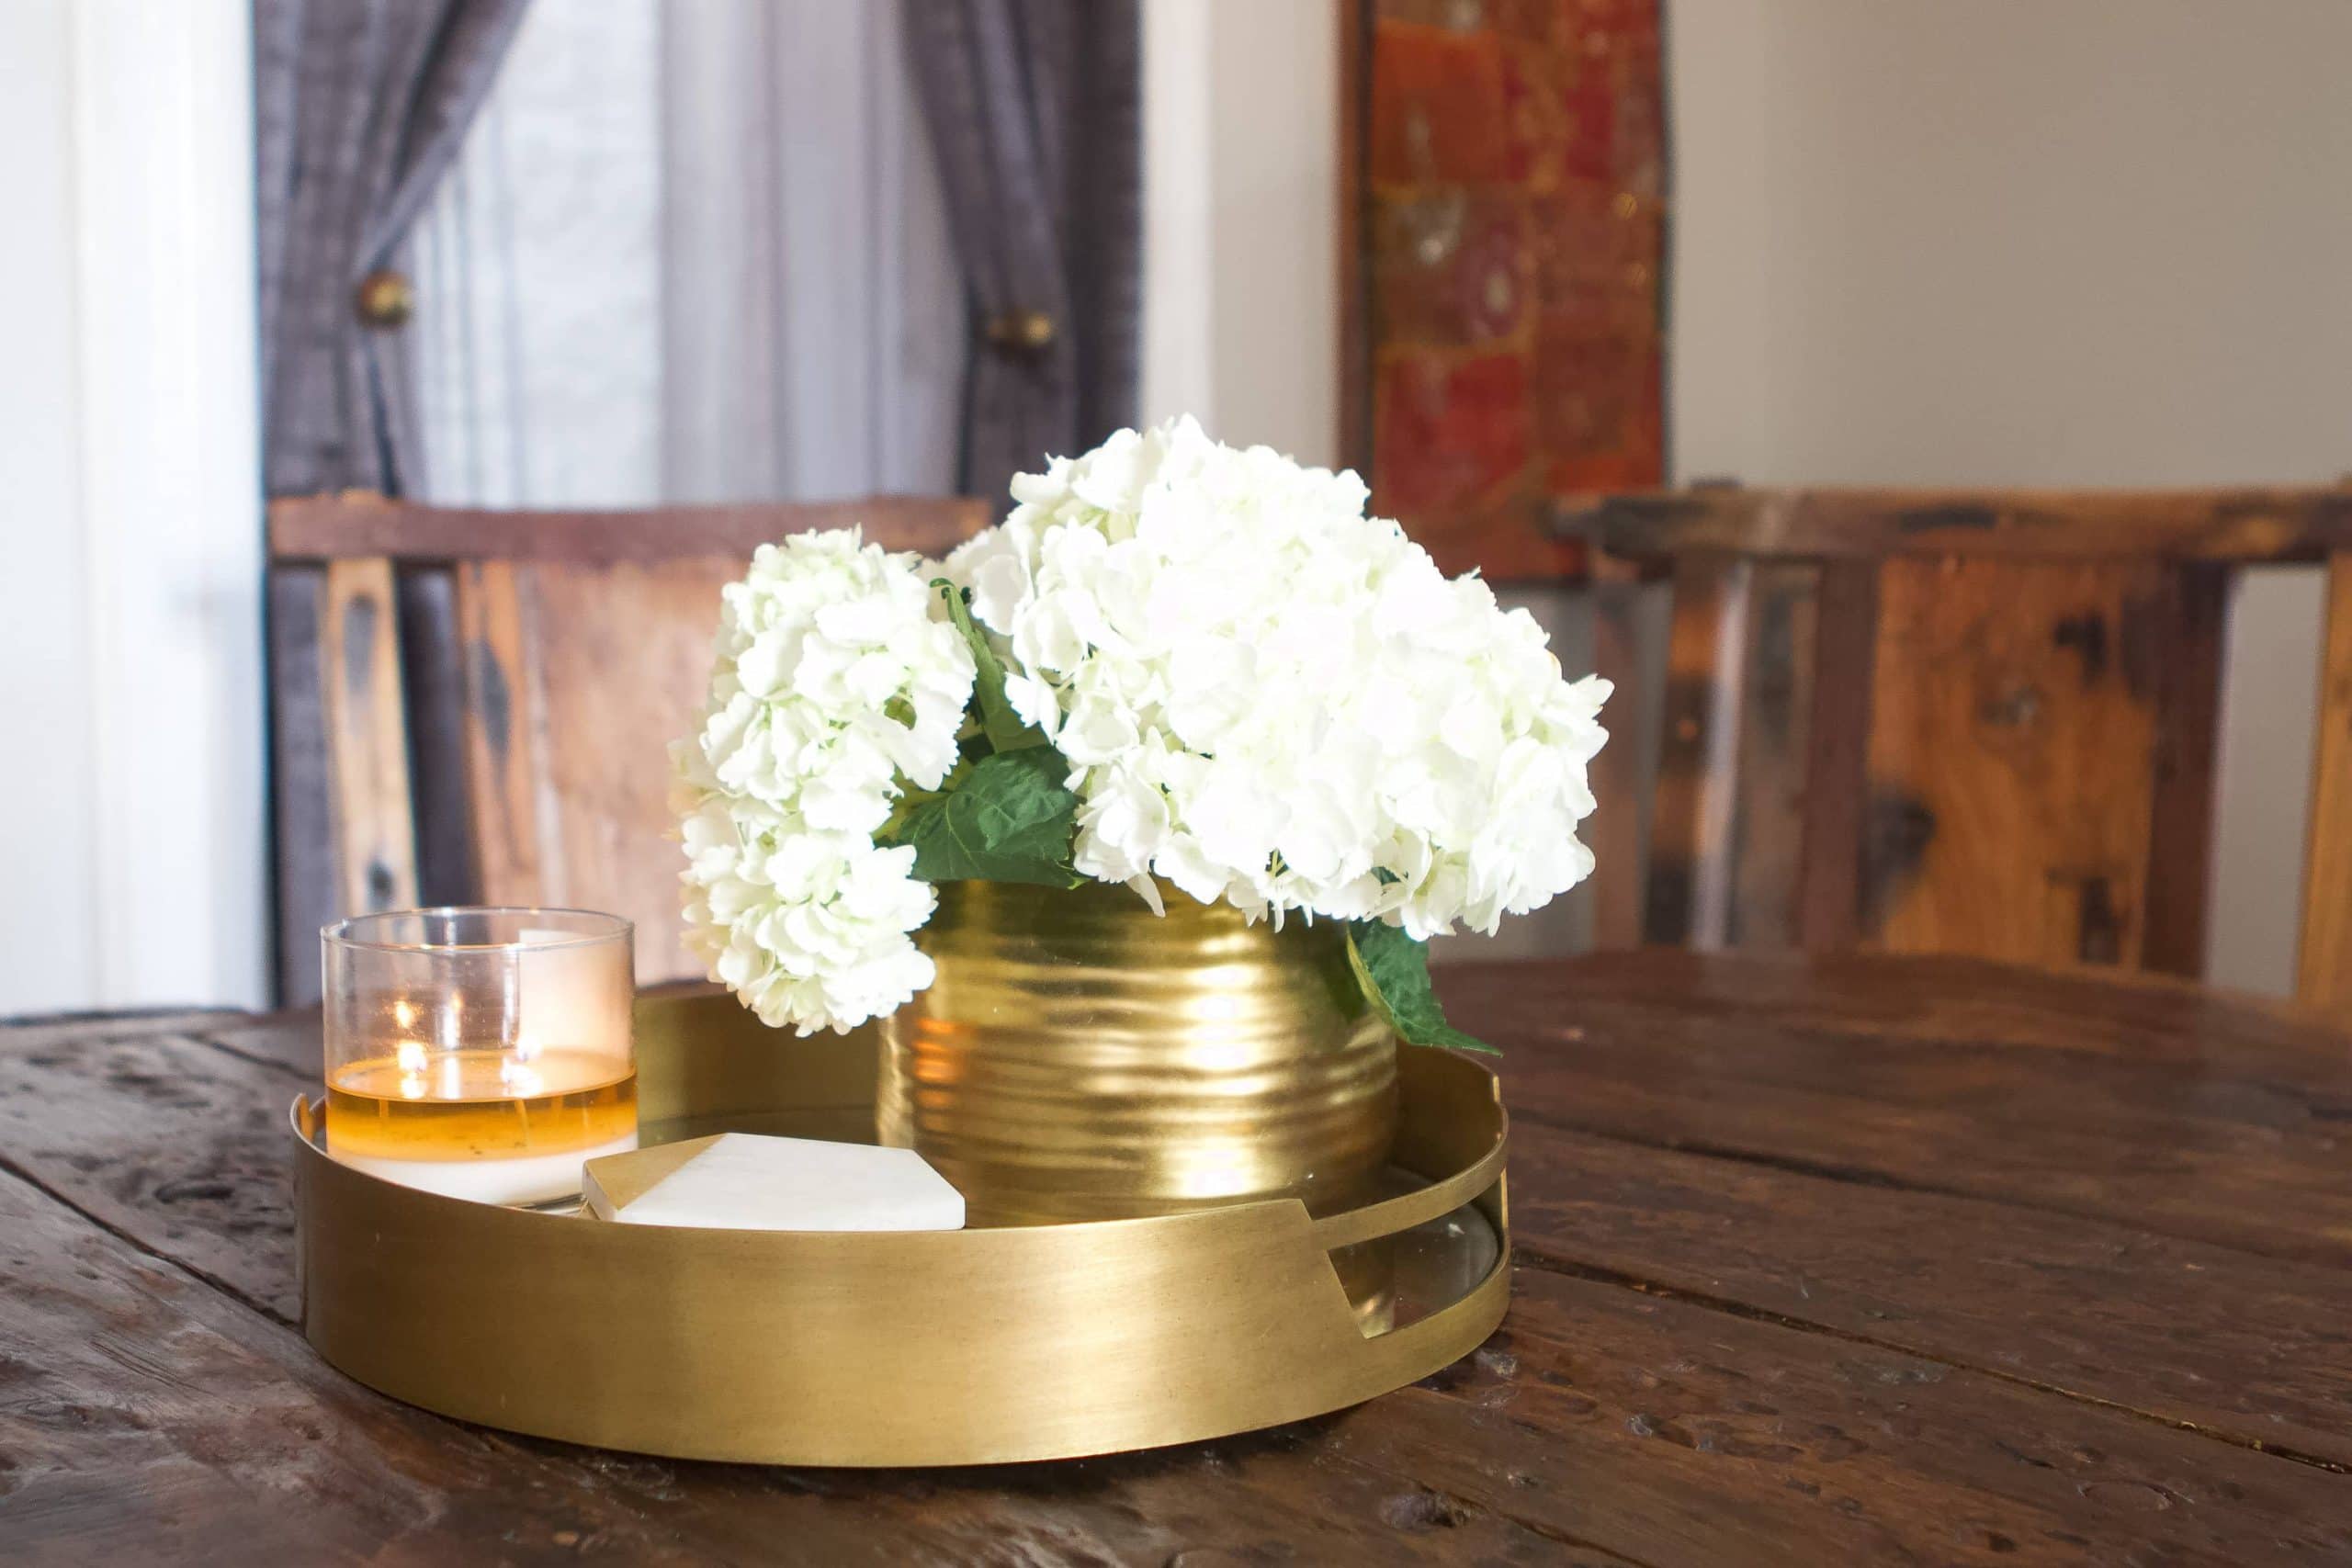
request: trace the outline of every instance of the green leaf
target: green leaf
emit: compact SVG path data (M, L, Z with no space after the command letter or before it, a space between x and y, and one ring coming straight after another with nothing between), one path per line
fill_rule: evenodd
M1498 1049L1447 1025L1428 974L1426 944L1398 927L1374 920L1353 920L1347 924L1350 962L1365 994L1404 1041L1414 1044L1441 1046L1498 1055Z
M971 649L976 664L975 692L985 734L994 751L1007 753L1048 745L1047 738L1040 729L1023 722L1011 705L1005 693L1006 672L1002 662L970 614L967 592L944 578L933 580L932 587L942 594L951 618Z
M926 881L989 880L1073 888L1082 881L1069 865L1079 799L1063 783L1069 770L1066 760L1049 745L985 756L884 829L885 841L916 848L915 875Z

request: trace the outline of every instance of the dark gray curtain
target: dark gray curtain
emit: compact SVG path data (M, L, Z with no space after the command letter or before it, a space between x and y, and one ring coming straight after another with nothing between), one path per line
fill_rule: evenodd
M358 488L396 494L416 471L415 421L402 334L363 325L355 302L362 279L392 262L402 234L453 158L524 14L526 0L254 0L259 289L266 488L274 496Z
M357 301L363 279L395 262L404 232L453 159L523 17L526 0L254 0L259 313L266 486L274 497L356 489L399 495L421 471L409 350L398 326L362 322ZM319 682L316 568L275 570L269 597L279 994L289 1004L318 996L317 928L348 911L336 908L324 721ZM403 583L401 618L447 612L447 604ZM431 687L436 671L413 671Z
M1135 419L1140 331L1141 200L1139 0L902 0L910 56L937 156L977 333L965 391L961 489L1004 505L1011 475L1089 446Z

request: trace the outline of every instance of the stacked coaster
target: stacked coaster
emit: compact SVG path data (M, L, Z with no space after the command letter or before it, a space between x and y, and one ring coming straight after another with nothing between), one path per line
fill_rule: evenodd
M584 1213L616 1223L763 1231L854 1232L957 1230L965 1224L965 1203L960 1194L912 1150L736 1133L727 1133L586 1161L583 1183Z

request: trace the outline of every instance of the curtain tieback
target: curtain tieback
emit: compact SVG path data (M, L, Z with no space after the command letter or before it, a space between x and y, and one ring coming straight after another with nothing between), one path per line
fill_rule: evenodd
M1059 328L1054 317L1042 311L1014 310L991 316L985 324L985 335L990 344L1008 353L1032 355L1042 352L1055 343Z
M389 331L403 325L413 315L415 297L410 280L396 269L383 268L369 273L359 284L353 299L359 321L372 330Z

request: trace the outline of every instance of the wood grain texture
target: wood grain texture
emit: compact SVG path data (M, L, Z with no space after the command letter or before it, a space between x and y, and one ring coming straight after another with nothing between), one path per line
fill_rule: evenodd
M2352 1469L2352 1339L2335 1309L2348 1285L2344 1271L1990 1201L1862 1184L1765 1166L1662 1150L1534 1125L1522 1119L1513 1134L1513 1226L1519 1248L1549 1261L1970 1367L2082 1401L2136 1410L2251 1448L2280 1449Z
M317 931L339 913L327 719L324 705L322 633L325 568L313 564L274 568L268 573L269 794L274 893L274 995L284 1005L315 998L321 987Z
M176 1562L418 1563L887 1562L933 1564L1249 1561L1309 1540L1351 1560L1391 1564L1456 1562L1461 1551L1511 1564L1577 1561L1555 1540L1364 1464L1315 1451L1308 1427L1193 1450L1069 1467L847 1476L662 1461L502 1438L380 1399L325 1367L290 1329L267 1322L17 1180L0 1175L0 1258L11 1280L38 1283L0 1295L0 1555L12 1565Z
M1596 543L1614 559L1687 581L1748 573L1749 592L1690 596L1691 606L1727 617L1714 636L1739 649L1737 743L1724 748L1718 709L1705 773L1663 767L1656 789L1666 826L1697 845L1692 803L1735 797L1727 918L1718 930L1707 862L1685 876L1681 854L1657 864L1648 891L1662 917L1645 925L1650 941L1782 946L1790 861L1783 801L1801 801L1793 870L1794 940L1808 948L1967 953L2023 962L2117 964L2192 976L2201 971L2209 908L2221 665L2231 570L2241 560L2303 559L2352 524L2352 488L2220 491L1752 491L1716 483L1677 491L1598 497L1554 514L1556 536ZM1810 573L1817 582L1810 611L1811 667L1783 660L1789 596ZM1654 697L1686 725L1693 696L1684 686ZM1787 713L1793 670L1811 695L1802 725Z
M1585 597L1591 610L1594 640L1593 672L1613 683L1614 690L1602 716L1611 737L1590 765L1590 782L1599 807L1583 827L1583 838L1597 858L1592 878L1592 946L1601 950L1634 947L1642 943L1647 857L1642 818L1654 774L1640 749L1642 728L1637 714L1645 694L1639 616L1644 586L1634 574L1597 557Z
M1736 745L1741 653L1736 616L1747 592L1746 570L1718 563L1690 562L1674 572L1657 775L1650 825L1643 929L1646 942L1721 946L1730 859L1728 778L1716 762Z
M324 570L320 623L321 688L327 741L337 915L349 915L416 906L418 886L393 573L389 560L366 558L334 561Z
M2209 910L2221 710L2221 688L2230 585L2228 569L2206 562L2172 567L2161 579L2149 632L2155 669L2154 712L2155 728L2142 962L2151 970L2192 978L2203 975Z
M14 1563L207 1559L462 1562L575 1560L1193 1564L1296 1561L1720 1564L2343 1562L2351 1553L2352 1406L2340 1303L2352 1271L2352 1209L2335 1128L2352 1110L2352 1041L2314 1014L2159 981L2112 981L1969 961L1636 953L1558 965L1452 965L1439 980L1456 1021L1505 1044L1521 1252L1512 1315L1483 1350L1422 1384L1337 1416L1222 1443L1067 1465L861 1474L671 1462L502 1438L401 1409L329 1373L270 1314L288 1310L291 1242L248 1105L275 1119L316 1057L315 1019L105 1021L78 1042L45 1024L0 1036L0 1556Z
M1485 1416L1474 1425L1408 1428L1382 1450L1369 1445L1396 1427L1368 1421L1339 1429L1348 1453L1416 1464L1438 1490L1469 1492L1474 1476L1501 1469L1529 1477L1524 1517L1654 1562L1693 1565L1867 1563L2333 1562L2352 1549L2346 1477L2163 1427L2133 1415L2091 1408L1950 1363L1534 1266L1517 1270L1513 1312L1486 1348L1427 1382Z
M469 902L563 905L613 910L636 921L639 978L650 982L701 973L682 944L667 750L703 706L720 586L738 578L755 547L801 531L861 524L869 541L939 557L989 523L989 508L978 500L891 497L838 502L666 509L630 513L499 513L436 508L356 493L271 502L272 557L289 581L324 558L327 710L341 876L368 895L354 909L418 903L418 804L430 802L435 887ZM393 613L393 562L405 562L419 589L410 629L455 637L456 647L402 648ZM437 721L407 745L402 661L430 677Z
M2325 628L2312 799L2306 839L2305 876L2297 976L2298 996L2309 1002L2352 1017L2352 549L2333 556L2327 576Z
M2137 965L2144 935L2155 740L2155 619L2162 576L2154 564L2026 565L2006 561L1902 559L1883 566L1868 749L1860 934L1863 945L1896 952L1956 952L2027 962Z
M702 976L706 967L684 948L678 881L684 862L669 802L670 743L693 729L705 701L721 586L738 574L726 561L705 558L593 569L534 568L542 617L539 646L547 705L548 788L560 814L561 855L575 893L594 898L595 907L623 910L638 922L638 970L640 981ZM633 628L626 641L605 634L616 625Z
M582 562L655 561L681 557L725 555L745 561L758 547L799 532L860 525L868 542L937 558L990 523L993 504L984 499L885 496L831 502L667 507L639 511L503 511L438 507L361 492L272 500L267 511L272 562L379 558L409 563L493 559L537 559Z
M460 654L465 790L476 902L571 905L547 793L545 705L538 654L537 604L528 570L507 561L462 562L456 569L456 618Z
M892 1562L1166 1562L1188 1551L1242 1560L1330 1532L1332 1549L1372 1562L1453 1562L1464 1551L1510 1562L1621 1562L1514 1523L1506 1511L1431 1491L1413 1478L1323 1450L1317 1423L1259 1438L1075 1465L857 1475L662 1461L519 1438L487 1439L514 1458L505 1483L545 1490L586 1485L625 1518L661 1517L657 1538L731 1561L836 1562L882 1550ZM0 1108L45 1106L44 1115L0 1124L7 1165L114 1233L283 1323L293 1321L294 1242L287 1202L282 1105L307 1076L269 1058L317 1052L314 1020L224 1032L220 1044L163 1034L120 1042L104 1052L11 1054L0 1035ZM412 1416L326 1371L301 1343L290 1344L304 1371L369 1406ZM468 1540L452 1536L418 1561L467 1561ZM600 1537L617 1560L629 1562L637 1536ZM0 1554L14 1562L6 1509L0 1506ZM215 1388L216 1404L233 1407L239 1382ZM323 1502L332 1529L339 1498Z
M2352 1184L2343 1180L2345 1120L2352 1116L2352 1044L2317 1018L2158 980L2098 981L1967 960L1686 953L1652 950L1577 960L1526 974L1503 965L1451 965L1440 981L1454 1024L1509 1052L1515 1119L1860 1181L1976 1198L2332 1268L2352 1267Z
M232 1009L185 1009L164 1007L111 1010L17 1014L0 1020L0 1051L23 1050L191 1029L209 1024L236 1028L254 1028L254 1016Z
M493 902L547 902L612 910L637 922L637 973L643 983L702 974L702 966L684 951L679 912L679 854L669 801L669 743L687 732L704 702L721 587L740 575L740 563L721 556L650 563L486 562L460 568L459 601L469 660L468 734L483 897Z
M1597 536L1611 552L1631 557L1673 557L1692 553L1769 557L1876 558L1898 555L2254 561L2313 560L2352 547L2352 486L2177 491L1778 489L1713 485L1683 490L1608 495L1560 509L1551 525L1562 536Z
M1736 763L1731 781L1733 851L1724 936L1730 945L1765 949L1787 948L1798 943L1797 911L1803 857L1815 679L1819 569L1806 563L1765 562L1754 566L1748 586Z
M435 564L402 567L396 571L409 748L411 799L415 820L420 901L424 906L480 903L468 784L465 644L459 633L456 592L457 566Z
M1814 662L1795 919L1800 945L1815 951L1842 950L1857 944L1860 928L1860 886L1866 799L1866 773L1880 618L1880 572L1873 563L1838 561L1821 567L1815 614Z
M328 1370L292 1331L266 1321L14 1179L0 1175L0 1265L11 1283L0 1299L0 1552L14 1566L196 1562L576 1562L583 1541L648 1562L695 1560L594 1484L480 1434L379 1398Z
M0 1049L0 1166L62 1197L96 1221L167 1256L280 1323L298 1319L290 1203L292 1171L285 1113L297 1092L318 1092L321 1047L314 1025L308 1037L308 1070L266 1066L184 1035L158 1034L19 1052Z

